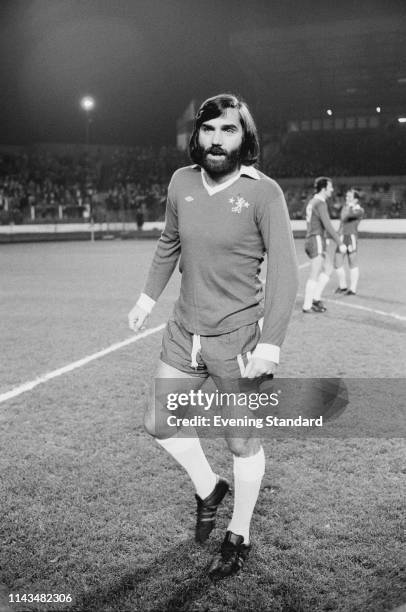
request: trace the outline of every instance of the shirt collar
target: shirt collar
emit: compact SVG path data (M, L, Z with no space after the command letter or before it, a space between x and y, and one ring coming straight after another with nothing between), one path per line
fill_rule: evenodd
M258 181L260 178L259 174L256 168L251 165L252 166L242 165L241 164L240 170L237 176L238 179L241 175L247 176ZM201 166L195 163L192 167L195 169L201 169Z
M254 166L250 166L242 165L240 169L240 175L244 175L256 180L259 180L260 178L259 174L257 170Z
M191 167L195 169L200 169L201 173L201 178L203 185L209 196L211 196L224 190L231 186L235 182L239 179L242 175L247 176L253 179L259 180L260 178L258 171L254 167L250 166L241 165L240 169L237 175L236 175L227 181L218 185L210 186L207 182L204 169L199 164L195 164Z

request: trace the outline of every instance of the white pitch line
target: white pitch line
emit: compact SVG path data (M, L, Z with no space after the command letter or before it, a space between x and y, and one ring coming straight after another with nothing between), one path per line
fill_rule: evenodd
M162 324L154 328L149 329L137 335L120 342L114 344L109 347L56 370L47 373L32 380L17 386L6 392L0 394L0 404L24 393L47 381L72 371L85 365L90 362L95 360L135 342L143 338L162 330L166 325ZM402 321L406 321L406 317L397 314L379 310L355 304L351 304L331 299L324 300L330 302L346 307L365 311L384 316L390 317ZM310 266L309 262L297 266L300 270Z
M406 316L403 316L396 313L384 311L379 310L356 304L350 304L346 302L342 302L337 300L323 298L323 300L329 302L340 305L345 307L350 308L361 310L384 316L390 317L402 321L406 321Z
M361 310L375 314L379 315L393 318L400 321L406 321L406 316L403 316L396 313L379 310L356 304L345 303L341 301L325 298L323 298L323 301L330 302L336 304L340 306ZM300 270L310 266L310 262L299 265L298 268ZM297 296L303 298L304 296L300 294Z
M330 302L342 306L355 309L373 313L379 315L393 318L400 321L406 321L406 316L403 316L396 313L379 310L356 304L352 304L345 302L340 301L326 298L323 298L324 301ZM304 268L310 265L310 263L305 263L298 266L299 270ZM302 295L298 295L298 297L303 297Z
M115 343L108 347L93 354L71 363L65 366L40 376L32 380L19 385L4 393L0 394L0 403L4 402L21 394L31 390L39 385L83 366L90 362L100 358L135 342L139 340L162 330L166 324L162 324L154 328L148 329L141 333L133 336L123 341Z

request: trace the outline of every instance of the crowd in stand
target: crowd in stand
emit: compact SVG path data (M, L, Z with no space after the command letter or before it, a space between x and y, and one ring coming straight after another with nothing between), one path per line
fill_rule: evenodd
M327 175L336 177L355 176L400 175L406 175L406 134L404 129L397 130L315 131L292 132L286 135L277 151L267 161L267 169L270 175L286 178Z
M362 204L365 210L365 214L366 218L401 218L406 216L406 184L400 185L392 185L387 182L382 183L374 183L371 185L357 185L360 189ZM305 219L305 206L313 194L313 186L310 184L304 187L294 187L290 186L285 189L285 196L292 219ZM353 185L342 181L335 184L335 191L329 203L330 215L333 218L339 218L340 211L345 201L345 193Z
M168 181L175 169L188 163L185 154L172 147L162 147L158 149L137 146L130 148L118 148L109 156L83 154L79 156L58 155L46 152L0 155L0 223L43 222L50 221L87 220L92 219L96 222L113 221L136 221L140 224L145 220L163 220Z
M117 215L126 220L136 220L139 224L141 220L152 221L160 221L164 220L167 186L171 176L176 169L188 163L186 155L173 147L163 146L156 150L152 147L142 147L138 146L126 149L118 149L113 153L109 169L108 188L105 203L106 216Z
M88 216L97 198L97 186L99 182L101 166L100 161L85 154L77 158L69 156L58 156L49 152L40 151L33 154L26 153L16 154L0 154L0 222L5 223L13 222L20 223L29 219L34 220L44 220L51 218L61 217L61 210L71 218L79 218Z
M5 224L9 223L90 220L97 222L122 221L136 221L140 228L144 221L162 221L164 217L167 186L172 173L178 168L190 163L185 153L173 147L158 148L137 146L130 148L117 148L106 157L94 152L77 155L60 155L46 151L0 154L0 223ZM364 156L365 166L362 173L357 155L347 157L348 167L338 164L341 158L336 152L328 157L325 150L323 163L323 140L299 135L299 139L289 139L276 155L261 164L264 171L277 180L287 176L292 178L305 177L299 187L294 180L290 186L288 181L283 181L286 198L292 218L304 219L304 208L312 193L312 180L316 175L340 176L341 180L337 181L334 196L330 204L332 217L338 216L348 186L344 177L357 174L373 175L365 171L369 166L379 176L373 156ZM406 178L403 184L390 184L386 182L361 185L363 192L363 205L366 210L366 216L371 218L380 217L394 218L406 216ZM392 163L392 174L406 174L404 157ZM386 154L383 154L382 169L389 170ZM328 144L331 135L324 139Z

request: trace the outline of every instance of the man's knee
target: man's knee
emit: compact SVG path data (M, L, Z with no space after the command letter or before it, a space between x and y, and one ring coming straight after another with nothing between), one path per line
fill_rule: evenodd
M322 256L318 255L311 260L311 265L309 277L310 280L317 280L319 274L322 267L323 261Z
M166 420L163 416L158 413L156 413L155 409L148 408L145 412L144 417L144 428L147 433L153 437L158 438L166 438L170 437L176 433L168 424Z
M144 422L144 430L150 435L154 437L156 437L156 424L155 415L150 412L152 411L147 410L144 415L143 424Z
M248 457L252 456L256 454L260 451L261 445L259 438L227 438L226 440L228 447L232 454L238 457Z

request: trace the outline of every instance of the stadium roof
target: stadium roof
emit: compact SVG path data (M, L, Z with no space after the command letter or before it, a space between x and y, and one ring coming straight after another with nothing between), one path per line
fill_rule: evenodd
M300 117L324 113L328 107L340 111L373 112L377 106L406 110L406 21L402 19L387 18L344 21L311 25L270 28L252 31L241 31L231 36L231 46L255 93L255 106L262 115L267 112L277 119Z

